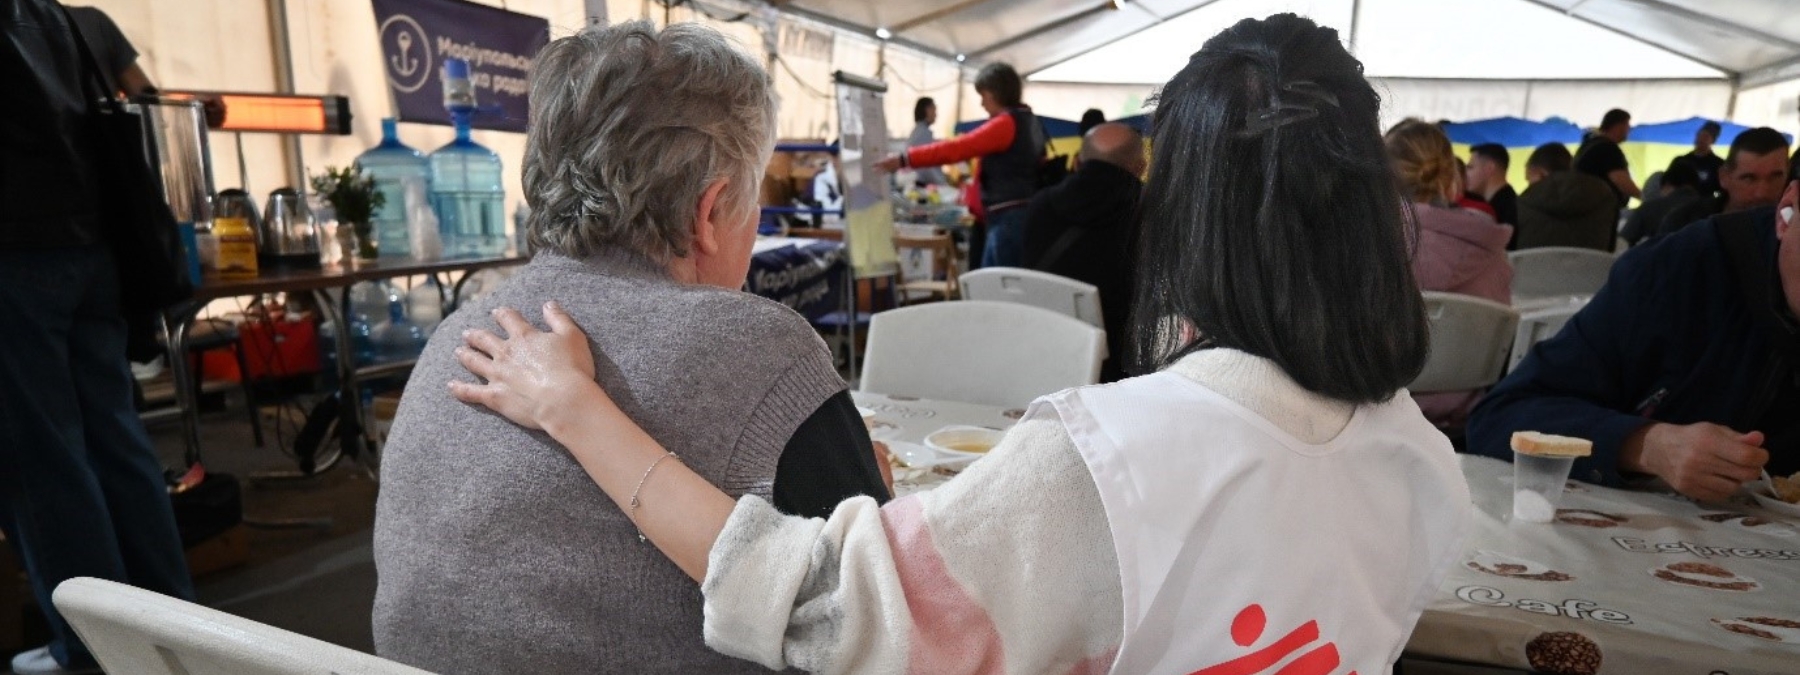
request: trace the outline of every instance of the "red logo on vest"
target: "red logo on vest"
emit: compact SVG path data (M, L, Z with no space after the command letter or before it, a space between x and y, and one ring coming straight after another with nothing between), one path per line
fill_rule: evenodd
M1254 675L1262 672L1320 639L1317 621L1309 621L1270 644L1243 656L1196 671L1189 675ZM1341 663L1334 643L1328 641L1313 648L1278 671L1273 675L1328 675ZM1241 610L1233 620L1230 630L1233 642L1240 646L1250 647L1263 635L1267 620L1264 610L1257 604L1250 604ZM1354 670L1348 675L1357 675Z

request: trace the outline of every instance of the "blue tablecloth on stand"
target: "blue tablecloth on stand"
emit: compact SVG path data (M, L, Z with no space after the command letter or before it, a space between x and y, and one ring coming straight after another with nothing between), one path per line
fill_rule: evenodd
M843 277L848 268L843 243L826 240L799 238L769 237L756 241L744 290L786 304L810 320L842 309Z

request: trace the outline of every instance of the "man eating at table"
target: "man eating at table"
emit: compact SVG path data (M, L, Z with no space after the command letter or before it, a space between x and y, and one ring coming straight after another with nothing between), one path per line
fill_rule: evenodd
M1764 470L1783 475L1800 469L1800 311L1800 223L1792 210L1800 199L1800 182L1790 183L1779 205L1717 216L1625 254L1614 266L1605 287L1553 338L1536 345L1520 366L1489 393L1474 412L1467 431L1472 452L1510 459L1509 438L1513 431L1532 430L1593 440L1593 456L1575 464L1574 478L1618 486L1659 478L1684 495L1702 501L1723 500Z

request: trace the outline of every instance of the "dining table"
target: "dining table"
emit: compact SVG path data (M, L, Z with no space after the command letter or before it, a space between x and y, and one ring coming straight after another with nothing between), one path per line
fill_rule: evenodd
M1464 549L1424 612L1406 650L1413 657L1537 672L1583 674L1693 673L1699 675L1800 674L1800 509L1766 507L1744 491L1724 503L1700 503L1665 488L1628 490L1569 480L1551 523L1527 523L1512 519L1512 465L1497 459L1467 455L1458 457L1474 503Z
M249 279L224 278L209 272L194 289L193 298L165 311L163 318L167 336L166 348L182 427L185 467L193 467L202 463L198 392L187 358L190 336L200 314L212 300L277 293L310 294L326 320L341 327L351 313L350 288L357 283L410 276L457 276L454 284L438 283L439 301L448 308L457 305L466 283L480 270L523 265L530 257L510 251L499 255L455 257L424 261L401 259L351 260L310 269L268 269ZM338 419L349 422L336 425L343 448L373 471L378 461L377 442L365 422L358 387L362 379L410 368L411 359L374 365L357 364L349 330L337 330L334 369L340 411ZM303 461L301 474L311 475L314 470L309 460Z
M1011 427L1024 413L1024 409L860 391L854 391L851 396L858 407L867 411L871 439L888 444L889 452L898 456L908 454L896 451L904 449L932 454L924 445L926 436L948 427L977 427L1003 431ZM899 497L930 489L946 482L966 467L968 462L940 457L946 463L927 465L910 465L901 460L893 462L895 495Z

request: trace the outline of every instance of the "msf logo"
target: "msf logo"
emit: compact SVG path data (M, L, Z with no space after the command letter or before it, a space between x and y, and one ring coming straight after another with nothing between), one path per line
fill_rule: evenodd
M388 79L392 87L399 92L410 93L418 90L428 82L432 73L431 65L433 61L428 37L420 24L408 15L395 13L379 25L380 37Z
M1315 646L1320 637L1317 621L1309 621L1268 645L1237 658L1196 671L1189 675L1257 675L1265 672L1274 675L1328 675L1340 665L1340 658L1334 643L1328 641ZM1233 642L1241 647L1252 647L1263 637L1267 622L1264 610L1257 604L1250 604L1240 611L1233 620L1230 631ZM1278 671L1270 670L1277 664L1296 653L1311 648ZM1348 675L1357 675L1354 670Z

